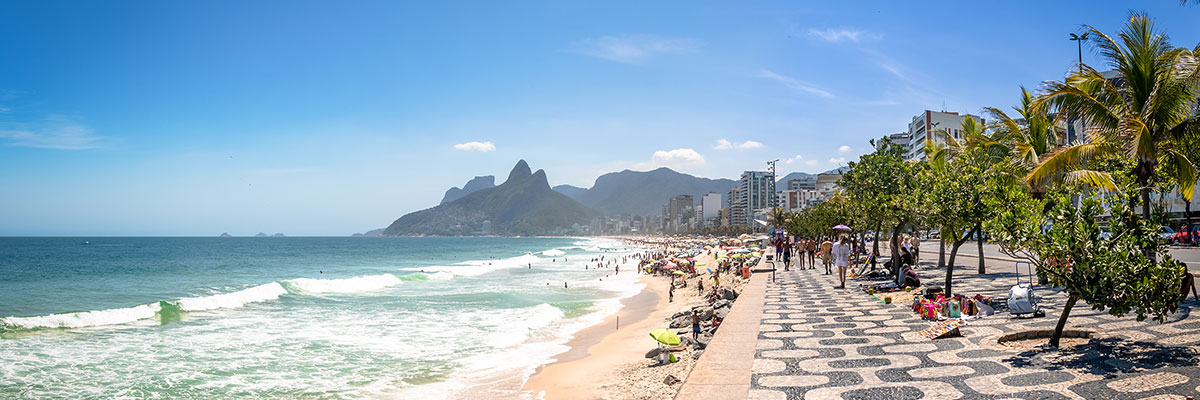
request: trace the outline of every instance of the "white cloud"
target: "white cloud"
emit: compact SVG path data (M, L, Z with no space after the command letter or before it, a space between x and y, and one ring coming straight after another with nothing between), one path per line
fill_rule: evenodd
M682 163L695 164L704 163L705 159L698 153L692 149L688 148L681 148L667 151L661 150L653 152L652 162L659 164L678 163Z
M836 158L832 158L828 161L832 164L843 164L848 160L844 157L834 157Z
M813 85L805 82L800 81L794 78L763 69L755 77L769 79L778 82L791 89L805 92L827 98L834 98L832 94Z
M681 54L695 52L701 47L700 43L690 39L668 38L643 35L623 35L619 36L607 36L577 40L568 47L571 52L600 58L617 62L635 64L642 62L655 55L662 54Z
M844 153L849 152L853 149L851 147L847 145L844 145L838 148L838 151Z
M653 153L650 161L635 163L632 169L639 170L645 170L663 167L669 167L677 169L705 164L706 160L699 153L690 148L680 148L671 150L660 150Z
M803 156L799 155L798 155L791 157L784 160L784 163L787 164L799 163L803 161L805 161L804 160Z
M80 150L97 148L100 138L93 135L88 127L65 118L57 117L52 117L34 128L7 130L0 130L0 139L6 139L8 146L66 150Z
M488 152L495 150L495 146L491 141L483 142L473 141L475 142L468 142L454 145L453 148L457 150L465 151L469 151Z
M879 40L883 35L868 31L845 27L840 28L830 28L822 29L810 28L807 32L808 35L814 37L830 42L834 42L849 41L857 43L862 41Z
M740 143L734 143L723 138L718 140L714 148L718 150L727 150L734 149L743 150L763 147L763 143L750 140Z

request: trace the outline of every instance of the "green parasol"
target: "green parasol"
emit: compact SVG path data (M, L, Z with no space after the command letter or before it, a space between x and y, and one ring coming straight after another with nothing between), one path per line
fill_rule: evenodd
M681 342L680 338L674 333L667 329L660 328L649 332L650 336L660 343L669 346L678 346Z

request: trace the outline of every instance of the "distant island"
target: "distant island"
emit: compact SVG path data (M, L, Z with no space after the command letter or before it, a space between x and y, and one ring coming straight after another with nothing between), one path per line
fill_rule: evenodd
M234 237L227 232L225 232L221 234L220 233L219 237L224 238L229 238Z

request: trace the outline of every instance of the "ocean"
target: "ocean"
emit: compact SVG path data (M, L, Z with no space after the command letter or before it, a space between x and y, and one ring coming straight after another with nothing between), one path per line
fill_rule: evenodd
M0 398L239 398L351 399L368 398L520 398L520 385L536 368L564 350L571 335L617 311L621 299L641 291L632 258L617 275L611 262L638 251L615 240L594 238L360 238L336 237L236 238L0 238ZM607 268L594 268L602 256Z

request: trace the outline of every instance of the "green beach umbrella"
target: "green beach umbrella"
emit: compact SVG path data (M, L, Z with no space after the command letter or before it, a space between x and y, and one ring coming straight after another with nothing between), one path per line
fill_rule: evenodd
M669 346L678 346L681 342L680 338L674 333L667 329L660 328L649 332L650 336L660 343Z
M675 271L674 274L677 275L686 275L686 273L682 271Z

